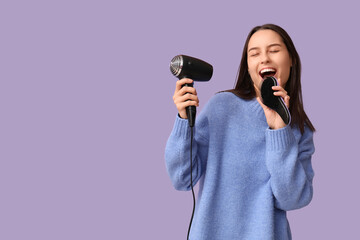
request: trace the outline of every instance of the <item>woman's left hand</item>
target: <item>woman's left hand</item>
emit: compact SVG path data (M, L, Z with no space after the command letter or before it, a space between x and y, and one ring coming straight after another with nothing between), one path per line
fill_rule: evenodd
M262 107L264 111L267 121L268 124L271 129L277 129L285 127L286 125L278 113L270 108L263 104L260 98L261 97L257 97L257 100ZM278 96L282 97L287 107L289 108L289 104L290 98L285 90L285 89L280 86L274 86L271 88L275 91L273 95Z

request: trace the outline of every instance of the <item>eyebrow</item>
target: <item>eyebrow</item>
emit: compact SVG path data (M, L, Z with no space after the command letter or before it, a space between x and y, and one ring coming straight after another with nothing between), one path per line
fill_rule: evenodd
M274 47L272 46L277 46L282 47L282 45L278 43L274 43L269 45L268 44L267 48ZM256 50L260 48L258 47L255 47L251 48L247 51L249 52L253 50Z

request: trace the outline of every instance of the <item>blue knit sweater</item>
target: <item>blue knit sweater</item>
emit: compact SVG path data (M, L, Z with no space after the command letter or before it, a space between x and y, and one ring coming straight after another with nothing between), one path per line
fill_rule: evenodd
M273 130L269 129L263 110L257 100L244 100L228 92L216 94L206 105L196 121L193 148L193 179L194 185L199 181L199 190L194 218L189 239L196 240L291 240L291 234L285 211L301 208L305 206L311 201L313 193L312 181L314 174L311 163L311 157L314 152L313 133L305 125L305 131L302 135L299 129L288 126L281 129ZM190 133L187 120L177 117L171 134L166 145L165 156L167 170L174 187L178 190L190 190Z

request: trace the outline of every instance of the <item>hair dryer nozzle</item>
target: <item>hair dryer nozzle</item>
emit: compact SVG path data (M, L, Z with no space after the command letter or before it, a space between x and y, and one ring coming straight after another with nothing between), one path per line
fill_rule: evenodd
M176 56L171 60L170 65L170 69L173 75L175 75L177 78L181 72L183 65L183 60L182 55L178 55Z

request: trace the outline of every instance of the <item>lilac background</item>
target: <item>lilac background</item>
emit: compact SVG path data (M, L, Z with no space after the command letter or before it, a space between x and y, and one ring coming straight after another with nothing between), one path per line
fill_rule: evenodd
M8 240L33 239L39 240L76 239L185 239L192 207L191 193L174 190L167 175L164 162L164 148L177 112L171 100L176 80L171 74L168 67L171 58L178 54L186 54L207 60L215 67L211 82L197 84L201 108L216 91L233 88L245 37L253 26L270 22L281 25L292 37L303 62L303 91L305 108L317 130L315 137L316 152L313 158L315 195L311 204L300 210L288 212L294 239L354 239L358 234L359 201L359 110L358 97L359 81L359 16L355 1L299 1L295 3L288 1L216 1L96 1L92 0L34 1L2 1L0 5L0 76L1 80L0 91L0 239Z

